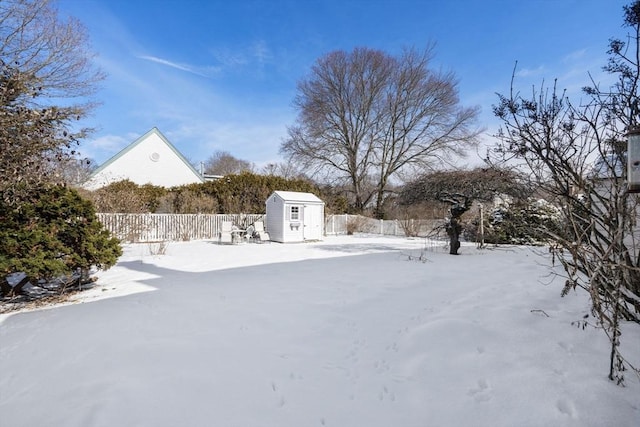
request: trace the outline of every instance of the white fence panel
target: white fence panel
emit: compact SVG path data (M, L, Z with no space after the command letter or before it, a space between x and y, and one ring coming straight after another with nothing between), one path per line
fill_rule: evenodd
M217 239L223 221L231 221L241 228L245 228L256 221L264 221L264 214L159 214L97 213L98 218L105 228L122 241L133 242L182 241ZM357 215L344 215L328 215L325 219L325 235L340 235L358 233L401 236L409 235L418 236L429 236L443 221L431 220L380 220Z
M97 213L98 218L105 228L122 241L129 242L185 241L190 240L198 240L217 239L222 221L230 221L243 228L259 220L264 220L264 215L258 214L213 215L201 214L134 214L112 213Z
M332 235L362 233L401 236L409 236L409 235L426 237L433 234L444 222L443 220L420 220L416 219L406 220L387 220L375 219L358 215L340 214L342 215L330 215L326 217L325 226L325 234Z

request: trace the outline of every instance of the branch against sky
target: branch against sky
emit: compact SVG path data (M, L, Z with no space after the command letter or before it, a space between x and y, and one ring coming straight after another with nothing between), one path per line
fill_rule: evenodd
M86 97L95 93L98 84L104 77L101 71L95 67L92 61L94 54L89 50L88 35L85 28L77 19L70 17L63 21L51 0L3 0L0 4L0 57L4 64L19 68L24 75L33 75L41 87L41 100L52 98L69 98Z
M56 179L55 165L63 164L65 159L76 155L75 146L86 133L86 129L72 130L74 122L85 116L91 106L86 99L95 89L102 74L93 68L83 27L75 20L61 21L49 0L9 0L0 2L0 154L0 191L4 200L13 203L33 188ZM79 98L79 102L74 103L72 98Z
M250 162L237 158L227 151L217 151L207 159L204 165L204 169L205 173L215 175L223 175L239 174L243 172L252 172L255 166Z
M352 52L336 51L321 57L312 68L310 76L298 83L298 94L294 102L299 111L297 122L288 129L288 137L281 146L281 152L307 169L328 174L347 183L352 191L354 208L361 211L374 199L378 215L381 211L390 180L401 172L411 170L425 170L453 153L460 154L476 142L479 131L474 126L478 112L477 108L465 108L459 105L457 83L453 73L436 72L430 69L433 48L429 47L422 52L406 50L398 56L392 56L382 51L365 48L355 48Z

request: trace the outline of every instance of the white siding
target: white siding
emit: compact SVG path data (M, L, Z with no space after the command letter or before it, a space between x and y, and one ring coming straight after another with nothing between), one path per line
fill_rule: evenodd
M268 198L266 205L266 229L269 234L270 240L278 242L284 242L284 237L283 233L284 227L284 207L283 200L274 194Z
M276 191L266 201L267 230L272 241L287 243L292 242L302 242L306 240L322 240L324 233L324 203L313 194L296 192ZM291 207L297 208L299 219L291 218Z
M309 204L304 206L304 240L322 240L324 233L324 205L314 204Z
M94 190L115 182L126 179L140 185L149 184L165 187L170 187L203 182L202 177L180 157L172 147L162 138L160 133L154 129L117 155L96 172L83 186L85 189Z
M303 207L302 203L296 202L291 203L284 203L284 210L285 218L283 230L284 238L283 242L300 242L304 241L304 230ZM298 219L292 219L290 215L292 206L298 209Z

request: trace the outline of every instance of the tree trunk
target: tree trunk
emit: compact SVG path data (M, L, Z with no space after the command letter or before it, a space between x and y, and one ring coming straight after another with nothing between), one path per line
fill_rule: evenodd
M458 255L458 250L460 247L460 240L459 240L462 229L462 227L459 222L458 218L452 217L449 221L446 226L446 231L449 237L450 241L450 250L449 254L454 255Z
M384 219L385 214L384 209L384 192L379 190L378 189L377 194L376 207L374 213L374 217L377 219Z

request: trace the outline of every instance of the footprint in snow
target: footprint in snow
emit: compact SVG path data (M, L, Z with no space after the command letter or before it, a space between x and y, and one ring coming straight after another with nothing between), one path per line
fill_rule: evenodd
M379 392L378 397L380 401L382 401L386 399L391 401L392 402L396 401L395 400L395 393L391 392L386 385L384 385L382 391Z
M574 405L572 401L565 399L561 399L557 401L556 406L559 412L560 412L568 416L573 419L577 418L577 412Z
M389 345L386 347L386 351L389 351L398 352L399 348L397 342L392 343L394 344Z
M558 345L565 350L568 354L572 355L574 352L574 348L572 344L561 341L560 342L559 340Z
M489 401L492 397L492 393L490 385L486 379L481 379L477 381L477 387L472 388L468 390L468 395L474 397L475 402L484 402Z
M285 404L285 399L284 395L280 394L279 393L276 404L278 406L276 407L282 408ZM272 380L271 385L272 390L274 393L278 393L278 388L275 382L273 381Z

